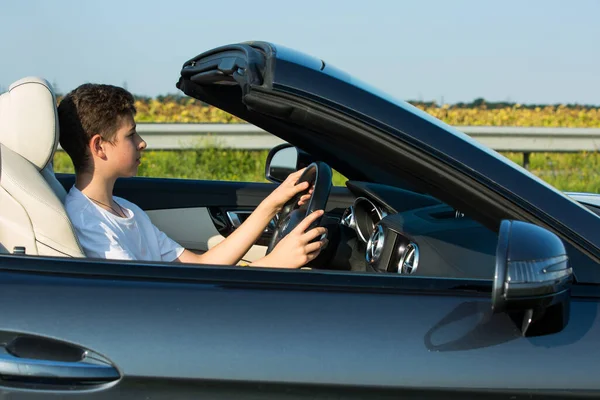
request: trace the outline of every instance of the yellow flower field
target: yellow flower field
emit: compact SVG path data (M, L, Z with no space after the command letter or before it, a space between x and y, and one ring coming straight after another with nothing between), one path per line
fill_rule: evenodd
M600 127L600 108L568 107L564 105L529 108L516 105L509 107L493 109L488 109L485 105L477 108L459 108L446 105L441 107L427 107L419 105L417 107L451 125L464 126L472 125L483 126L527 126L550 127ZM160 101L156 99L149 100L136 100L136 106L138 113L136 117L137 122L178 123L238 123L243 121L221 110L211 106L207 106L194 99L185 99L178 101Z

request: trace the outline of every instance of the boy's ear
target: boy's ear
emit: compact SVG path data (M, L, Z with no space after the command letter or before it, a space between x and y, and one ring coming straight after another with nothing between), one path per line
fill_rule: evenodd
M90 140L89 145L90 151L93 157L94 156L103 159L107 156L106 155L103 145L104 147L104 142L101 136L102 135L96 134Z

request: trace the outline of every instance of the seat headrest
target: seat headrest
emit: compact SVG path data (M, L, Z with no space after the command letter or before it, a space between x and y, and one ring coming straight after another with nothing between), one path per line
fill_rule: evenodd
M0 95L0 142L29 161L41 170L51 161L58 144L59 134L57 108L55 96L51 86L46 80L35 77L27 77L10 84L9 91Z

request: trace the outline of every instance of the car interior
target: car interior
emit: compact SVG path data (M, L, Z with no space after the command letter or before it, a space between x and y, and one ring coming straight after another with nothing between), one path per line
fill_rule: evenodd
M348 180L346 187L328 187L323 207L327 211L320 224L328 228L330 245L307 267L334 270L385 273L404 275L491 279L494 270L497 234L433 197L388 185ZM0 141L1 175L0 248L3 253L46 256L85 257L62 203L68 189L74 182L74 176L54 176L52 160L58 145L59 132L55 96L48 82L39 78L24 78L11 85L9 91L0 96ZM248 217L251 211L273 188L272 184L204 183L200 186L186 180L151 178L131 178L117 181L115 194L134 202L145 210L155 225L183 246L195 252L205 252L219 243ZM308 164L306 155L292 145L282 145L272 150L268 157L266 175L271 182L281 182L288 173ZM266 255L279 222L277 217L267 227L263 236L243 257L243 261L252 262Z

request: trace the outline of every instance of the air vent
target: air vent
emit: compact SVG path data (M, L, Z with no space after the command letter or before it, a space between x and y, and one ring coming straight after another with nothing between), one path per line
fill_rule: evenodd
M401 257L398 266L398 273L403 274L414 274L418 268L419 260L419 251L418 246L414 243L409 243Z
M382 252L385 238L384 230L381 225L376 225L376 226L367 243L366 254L366 261L370 264L375 264L378 262Z

